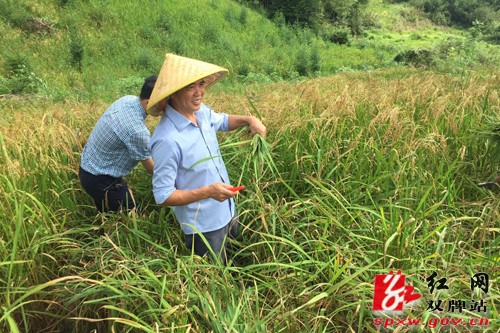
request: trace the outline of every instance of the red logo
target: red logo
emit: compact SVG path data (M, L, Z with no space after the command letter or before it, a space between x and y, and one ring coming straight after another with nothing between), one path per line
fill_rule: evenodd
M406 276L402 274L400 270L395 275L392 270L387 274L377 274L375 277L374 291L373 306L373 311L403 311L403 305L418 299L423 295L413 293L415 288L412 286L406 286L405 283Z

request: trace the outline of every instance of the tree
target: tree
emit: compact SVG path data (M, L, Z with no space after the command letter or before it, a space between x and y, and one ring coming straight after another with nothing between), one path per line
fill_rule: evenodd
M282 12L288 25L297 23L303 26L315 26L319 21L321 17L322 4L322 0L261 0L261 3L267 11L269 16L272 17L278 12Z

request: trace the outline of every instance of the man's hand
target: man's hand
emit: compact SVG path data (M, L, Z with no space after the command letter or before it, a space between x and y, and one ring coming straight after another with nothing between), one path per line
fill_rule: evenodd
M213 199L222 202L230 198L235 196L238 191L234 191L235 188L230 185L221 182L217 182L197 189L191 190L176 190L161 204L164 206L180 206L185 205L202 200L207 199ZM241 189L239 187L235 189Z
M257 118L253 116L228 115L228 126L230 131L234 130L241 127L248 126L250 130L252 135L258 134L265 138L267 130L261 121Z
M148 159L141 161L142 164L148 173L151 175L153 174L154 167L154 163L152 158L150 156Z
M264 139L265 138L267 130L266 126L258 119L255 117L251 117L251 119L249 123L249 128L251 132L252 135L260 134Z
M210 198L212 198L220 202L222 202L232 197L237 193L230 190L233 187L231 186L221 182L216 182L218 183L214 183L209 186L209 194Z

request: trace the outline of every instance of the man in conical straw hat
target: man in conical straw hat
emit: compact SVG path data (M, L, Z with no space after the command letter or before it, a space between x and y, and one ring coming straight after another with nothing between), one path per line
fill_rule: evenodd
M206 253L213 253L226 264L227 260L225 247L228 234L235 237L237 229L236 209L233 197L236 193L230 183L227 170L221 155L216 135L216 131L231 131L241 127L248 126L252 134L266 135L266 128L261 121L252 116L230 115L216 112L202 102L206 88L226 74L227 70L221 67L204 62L171 54L167 54L149 103L148 108L153 108L156 103L168 98L168 103L164 114L153 135L149 145L154 162L153 187L154 196L157 203L166 206L171 206L185 236L185 245L193 250L195 254L202 256Z

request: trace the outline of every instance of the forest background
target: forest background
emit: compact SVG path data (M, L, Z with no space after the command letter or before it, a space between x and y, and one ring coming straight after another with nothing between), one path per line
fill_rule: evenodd
M0 0L0 234L0 331L11 332L335 332L375 332L377 314L371 311L374 275L400 269L425 300L443 300L443 311L430 311L425 301L404 311L404 316L446 323L446 319L488 319L484 332L499 330L498 314L499 208L498 185L477 186L499 174L499 3L493 0L353 0L239 1L221 0L128 2L115 0ZM248 188L237 197L244 239L235 243L235 262L224 268L191 256L183 246L181 233L169 208L156 206L151 195L151 178L139 167L127 179L145 209L140 216L96 216L90 199L81 189L77 176L80 153L97 119L112 101L124 94L137 94L145 77L159 71L167 51L228 67L230 74L207 92L206 100L215 110L259 116L270 130L267 140L252 139L243 131L219 136L232 181ZM425 279L434 271L447 279L450 291L430 293ZM470 277L477 272L489 273L490 289L485 293L470 287ZM464 312L450 311L455 300L467 300ZM442 325L449 331L473 331L474 327ZM486 303L485 312L476 312L472 301ZM152 132L158 119L147 120Z

